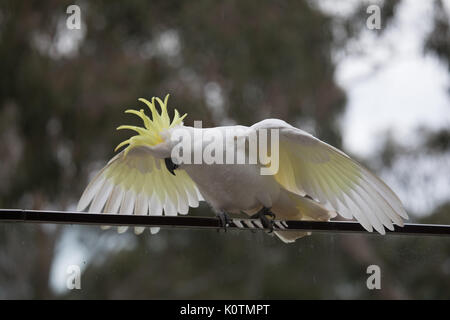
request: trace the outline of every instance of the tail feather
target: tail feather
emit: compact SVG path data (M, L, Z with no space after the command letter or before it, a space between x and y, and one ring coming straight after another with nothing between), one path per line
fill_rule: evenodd
M296 241L296 240L305 236L311 235L311 232L291 231L276 231L274 232L277 237L285 243L292 243Z
M327 221L337 216L337 212L329 210L317 202L309 198L292 193L288 193L288 196L291 202L295 204L295 210L291 204L291 210L287 210L286 205L275 206L271 209L276 215L277 219L296 220L321 221ZM293 243L295 240L311 234L311 232L303 231L276 231L275 233L284 243Z

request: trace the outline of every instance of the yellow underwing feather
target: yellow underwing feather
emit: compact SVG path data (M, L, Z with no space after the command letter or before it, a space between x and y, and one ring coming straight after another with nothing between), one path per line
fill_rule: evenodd
M173 127L181 125L186 113L182 117L176 109L171 120L167 107L169 94L164 99L154 98L149 101L143 98L138 99L149 107L150 114L146 115L143 109L137 110L126 110L125 113L137 115L143 122L143 126L122 125L116 129L121 130L133 130L136 134L118 145L116 151L123 147L127 147L111 159L107 164L96 176L83 193L77 207L79 211L85 210L90 205L89 210L93 212L103 212L115 214L166 215L187 214L190 207L197 207L203 199L196 186L186 172L181 169L177 170L177 175L172 175L167 169L163 159L157 159L148 152L148 146L154 146L164 141L162 132ZM122 226L117 228L119 233L125 232L128 227ZM143 227L137 227L134 232L139 233L143 232ZM160 228L152 227L150 231L155 234Z

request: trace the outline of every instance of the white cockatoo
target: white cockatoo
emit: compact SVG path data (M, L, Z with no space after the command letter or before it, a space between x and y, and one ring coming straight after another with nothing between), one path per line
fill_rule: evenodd
M365 168L341 151L303 131L277 119L267 119L250 126L231 126L204 128L184 126L182 121L186 115L180 116L176 109L171 121L167 108L168 94L163 102L159 97L151 100L138 99L150 108L151 118L146 115L143 110L127 110L143 119L144 127L121 126L117 129L130 129L136 131L136 135L118 145L117 149L128 146L110 160L91 181L80 198L77 209L83 212L90 204L89 212L146 215L187 215L189 207L197 207L203 199L214 209L225 226L229 219L228 213L244 213L261 219L261 223L266 227L272 221L267 216L281 220L306 220L327 221L339 215L346 219L355 219L368 231L376 230L381 234L385 234L385 227L393 231L394 225L403 226L403 220L408 218L400 200L386 184ZM298 231L274 231L275 235L288 244L308 233ZM271 156L270 163L259 152L270 143L260 143L268 131L272 143L269 147ZM257 137L256 147L250 147L251 137ZM135 227L135 233L143 233L144 227ZM257 153L256 161L250 161L253 152ZM128 227L119 227L119 232L125 232ZM151 232L156 233L160 229L152 226ZM224 139L232 134L233 139ZM236 141L245 141L241 145ZM242 161L235 163L238 157Z

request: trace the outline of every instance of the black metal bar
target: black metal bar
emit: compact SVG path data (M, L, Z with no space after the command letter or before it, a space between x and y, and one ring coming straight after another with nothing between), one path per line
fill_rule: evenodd
M212 217L186 216L163 216L102 214L82 213L78 212L58 211L25 210L21 209L0 209L0 222L45 223L70 224L104 225L113 226L125 225L130 226L151 226L170 227L193 228L205 228L216 229L221 227L219 219ZM358 222L352 221L333 221L327 222L290 220L292 221L278 221L273 228L277 231L308 231L323 232L368 233ZM405 224L403 228L396 226L394 231L386 230L388 234L411 235L433 235L450 236L450 225L422 224ZM234 229L248 229L252 230L259 229L263 229L258 219L234 219L229 228Z

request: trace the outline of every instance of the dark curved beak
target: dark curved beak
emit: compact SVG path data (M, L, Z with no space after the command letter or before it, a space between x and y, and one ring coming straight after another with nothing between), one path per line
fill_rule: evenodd
M178 167L178 165L174 164L171 158L164 158L166 167L171 174L175 176L175 174L174 169L175 171Z

